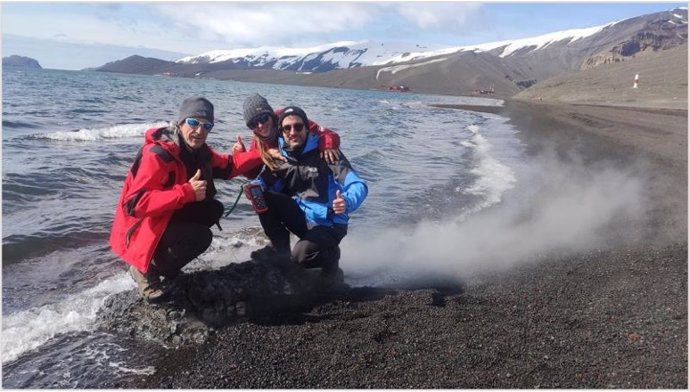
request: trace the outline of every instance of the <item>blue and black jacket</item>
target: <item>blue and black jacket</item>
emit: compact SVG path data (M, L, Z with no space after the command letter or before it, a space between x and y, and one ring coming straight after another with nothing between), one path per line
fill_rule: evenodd
M321 158L318 147L319 137L309 133L303 148L288 152L283 138L279 138L279 147L283 155L287 158L288 162L276 161L278 168L274 172L265 168L256 181L260 183L263 189L282 193L292 196L304 213L308 223L331 227L335 224L346 225L349 220L349 214L356 210L362 204L368 193L367 185L352 168L349 162L343 154L335 164L329 164ZM336 215L331 208L338 189L347 204L345 213Z

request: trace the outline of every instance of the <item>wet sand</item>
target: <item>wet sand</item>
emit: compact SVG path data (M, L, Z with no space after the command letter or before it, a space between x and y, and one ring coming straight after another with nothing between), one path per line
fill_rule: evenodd
M280 313L216 330L206 344L167 351L155 365L157 372L125 387L152 388L604 388L688 388L687 215L687 113L656 113L661 117L630 121L628 113L619 108L509 103L502 113L510 118L531 155L550 148L583 154L585 164L608 161L621 166L637 164L644 168L646 214L639 220L612 225L610 235L616 239L602 248L575 254L535 256L531 264L493 275L470 279L461 285L407 289L355 288L341 292L304 311Z
M486 106L478 105L456 104L430 104L429 106L440 108L459 109L471 111L483 112L488 113L498 114L504 111L504 108L501 106Z

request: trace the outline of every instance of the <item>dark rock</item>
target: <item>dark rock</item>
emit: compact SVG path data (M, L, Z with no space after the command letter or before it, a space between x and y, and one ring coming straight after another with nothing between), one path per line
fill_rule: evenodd
M161 304L150 304L139 297L134 290L113 295L103 305L97 316L97 323L100 328L127 336L157 341L167 345L177 346L189 343L204 343L214 328L246 320L269 324L276 319L284 320L294 316L296 311L307 308L324 299L324 293L333 293L348 287L341 282L329 287L324 286L319 270L305 270L290 263L275 263L248 261L240 264L232 264L217 270L195 272L190 274L183 274L170 283L168 301Z

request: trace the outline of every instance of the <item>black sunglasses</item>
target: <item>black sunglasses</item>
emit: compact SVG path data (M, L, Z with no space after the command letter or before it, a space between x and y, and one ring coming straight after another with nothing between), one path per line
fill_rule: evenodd
M252 129L256 128L259 124L263 124L267 122L270 118L270 114L266 113L263 113L255 117L247 123L248 128Z
M281 127L281 130L284 132L290 132L294 127L295 132L300 132L305 128L305 124L301 123L298 123L290 125L290 124Z

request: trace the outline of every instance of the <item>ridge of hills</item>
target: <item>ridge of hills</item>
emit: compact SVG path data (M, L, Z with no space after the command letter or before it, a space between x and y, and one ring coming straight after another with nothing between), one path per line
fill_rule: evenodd
M652 95L660 95L660 101L687 102L687 7L631 18L595 28L560 32L532 38L469 47L410 53L403 57L399 51L388 53L393 57L377 60L380 65L365 65L355 62L346 63L347 68L337 68L340 63L323 54L346 53L352 48L340 46L290 59L282 58L281 69L274 69L278 59L263 58L260 63L252 63L255 53L241 60L199 55L173 62L134 56L97 67L95 71L236 80L241 81L361 89L391 89L427 93L451 95L483 95L499 98L534 99L586 100L575 80L582 79L581 86L591 82L619 92L632 85L634 75L642 73L645 81L654 83L641 85L656 89ZM310 58L310 68L305 71L305 58ZM621 96L618 100L623 104L627 98ZM560 86L567 89L557 94ZM590 94L599 90L589 88ZM361 43L356 43L362 53ZM404 58L416 58L410 62Z
M43 69L37 60L29 57L17 55L13 55L2 58L2 67L18 67L38 69Z

